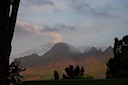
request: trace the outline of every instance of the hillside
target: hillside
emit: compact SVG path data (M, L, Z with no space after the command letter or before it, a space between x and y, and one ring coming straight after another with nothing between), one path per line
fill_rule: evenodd
M38 79L36 80L45 79L49 79L53 77L53 72L54 70L58 70L61 74L64 73L64 69L69 65L77 65L84 66L86 74L92 75L96 78L105 78L106 64L109 58L113 56L112 49L112 47L108 47L105 51L100 50L102 49L97 49L94 47L89 50L89 51L82 53L75 47L66 43L61 42L56 44L47 52L44 55L40 56L36 55L38 54L34 54L22 57L16 59L14 60L19 60L21 62L21 66L25 67L28 69L23 73L22 73L25 77L25 79L29 80Z

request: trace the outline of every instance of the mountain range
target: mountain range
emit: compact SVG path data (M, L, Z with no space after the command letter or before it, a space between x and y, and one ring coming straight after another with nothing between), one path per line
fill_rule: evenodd
M16 58L15 61L17 60L20 61L21 65L22 66L28 68L28 71L24 72L23 75L28 75L36 73L39 75L43 75L42 76L35 76L38 77L37 79L48 79L51 75L48 74L51 70L51 72L57 69L58 69L62 72L60 73L64 72L64 68L69 65L77 65L84 66L86 70L87 74L93 75L96 78L103 78L105 77L105 73L106 65L107 62L110 57L113 57L113 48L110 46L106 49L103 51L94 47L92 47L89 51L81 53L80 50L73 46L73 45L61 42L60 43L56 43L51 49L42 55L35 54L24 56L25 57ZM26 77L26 79L30 80L36 78L32 78L32 76L28 76L30 77ZM43 71L43 74L39 73L38 72L39 70ZM48 72L47 74L47 69L51 69Z

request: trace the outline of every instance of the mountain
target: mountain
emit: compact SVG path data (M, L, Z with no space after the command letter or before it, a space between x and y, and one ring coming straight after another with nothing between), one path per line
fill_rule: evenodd
M58 69L62 72L63 72L65 67L71 64L72 65L80 65L85 67L87 72L97 78L103 78L105 75L106 68L106 64L109 58L113 56L113 54L112 50L113 50L111 46L109 47L104 51L101 50L94 47L92 47L89 51L81 53L77 48L70 44L65 43L61 42L60 43L56 43L51 49L44 54L39 56L40 55L34 54L18 58L14 59L17 60L19 60L21 62L21 66L28 68L28 71L24 73L24 75L28 75L28 74L32 76L32 74L36 73L37 71L38 75L44 75L39 72L41 71L41 72L45 73L43 74L48 76L52 76L51 73L52 75L51 71ZM99 68L100 69L95 69L95 68ZM46 76L45 78L42 79L46 79ZM47 70L48 69L50 70ZM94 69L96 70L93 70Z
M57 64L58 62L69 61L67 62L76 61L74 60L78 59L79 56L81 56L81 52L75 47L69 44L68 44L61 42L62 43L58 43L54 45L51 49L52 50L50 50L43 55L41 56L39 56L36 54L29 55L24 57L17 58L14 60L18 60L20 61L22 66L29 67L41 65L54 64L52 63L56 64L55 63Z
M83 53L83 57L89 57L87 56L92 57L102 57L106 55L106 56L110 55L113 55L113 49L110 45L109 47L104 50L106 51L102 51L100 47L100 49L98 49L94 47L93 47L88 51ZM111 56L111 57L112 57L113 56Z
M72 47L76 49L73 50L78 50L78 49L73 46L69 46L68 44L61 42L62 43L58 43L53 46L51 50L47 52L42 56L40 58L41 63L39 64L46 64L44 65L49 64L51 64L56 63L56 65L58 61L59 62L67 61L72 62L70 61L75 59L80 55L82 54L80 52L74 53L76 52L72 52L70 47Z
M94 47L93 47L88 51L83 53L83 57L97 57L102 56L103 53L101 49L98 50Z
M29 55L22 57L13 59L15 60L13 61L20 61L21 65L21 66L26 67L31 67L39 65L38 63L39 57L37 54L31 54L33 55Z
M105 56L106 55L108 54L113 55L113 49L110 45L104 52Z
M69 50L69 46L65 43L62 42L55 44L50 51L53 52L57 53L55 52L62 52L60 53L64 52L68 52Z
M79 49L78 49L75 47L73 45L61 42L60 43L56 43L52 48L50 51L56 53L61 52L59 53L66 52L70 53L79 54L80 53Z

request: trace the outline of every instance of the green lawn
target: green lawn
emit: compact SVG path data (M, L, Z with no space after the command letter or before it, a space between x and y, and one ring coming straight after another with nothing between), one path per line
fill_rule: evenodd
M26 81L21 85L128 85L128 79L111 79L107 80L103 79L102 80L98 79L96 80L61 80L57 81L53 80L37 81Z

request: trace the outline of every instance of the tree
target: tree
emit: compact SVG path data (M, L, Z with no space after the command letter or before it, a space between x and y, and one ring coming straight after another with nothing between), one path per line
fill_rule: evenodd
M105 78L128 78L128 35L127 35L123 37L123 39L118 40L118 38L115 38L114 49L113 47L114 57L112 58L110 58L107 64L107 66L108 68L106 73L107 77Z
M82 66L81 68L77 65L75 69L71 64L70 66L65 69L66 73L67 74L63 74L63 79L83 79L84 77L84 68Z
M77 65L74 69L73 65L69 65L69 67L65 68L66 74L64 74L62 75L62 79L94 79L94 77L90 75L86 74L86 76L84 76L85 74L84 73L84 69L82 66L81 68ZM54 78L55 80L59 80L59 74L55 69L54 74Z
M7 85L7 75L9 63L9 58L11 51L11 42L13 37L14 29L16 21L18 9L20 1L21 0L0 0L0 12L1 10L0 15L0 85Z
M55 69L54 74L54 80L59 80L59 74Z
M20 61L16 61L12 62L9 66L9 70L8 72L7 79L8 83L11 84L12 83L14 85L19 85L23 82L22 81L23 76L20 75L20 71L21 72L26 70L26 68L24 68L21 66L20 65Z

